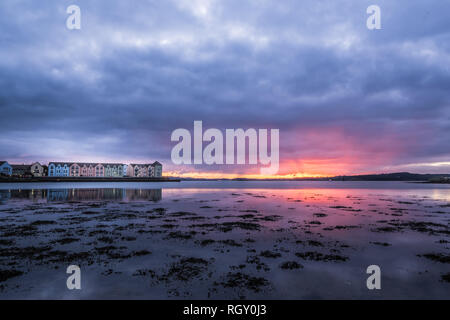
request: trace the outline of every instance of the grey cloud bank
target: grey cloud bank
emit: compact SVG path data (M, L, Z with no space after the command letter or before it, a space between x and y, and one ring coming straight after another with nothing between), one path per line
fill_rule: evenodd
M382 30L370 31L366 28L366 9L373 1L101 1L75 1L82 11L82 29L69 31L65 27L66 9L73 1L2 1L0 5L0 153L2 158L20 161L94 158L99 160L156 159L167 162L170 171L171 131L180 127L190 127L194 120L202 120L206 127L223 128L280 128L280 165L292 159L338 159L349 162L347 169L354 171L378 171L388 167L421 171L448 170L448 165L437 168L424 163L449 162L450 128L450 22L448 18L450 3L443 1L375 1L382 8ZM195 169L208 171L213 169L197 165ZM172 170L190 170L174 166ZM285 173L292 169L286 164Z

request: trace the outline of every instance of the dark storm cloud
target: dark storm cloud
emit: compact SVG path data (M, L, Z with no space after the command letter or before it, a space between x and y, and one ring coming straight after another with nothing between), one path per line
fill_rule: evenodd
M365 25L367 7L374 1L186 1L75 1L82 9L82 30L70 31L65 28L66 8L74 1L4 1L0 5L0 154L5 159L42 160L80 158L127 160L160 159L169 163L171 145L170 132L179 127L192 128L193 120L203 120L204 127L231 128L281 128L285 138L280 142L282 159L309 157L333 157L345 151L332 148L332 142L344 139L360 150L361 162L375 154L390 154L387 165L448 161L450 81L450 24L446 14L450 5L441 1L376 1L382 8L382 31L368 31ZM364 170L371 170L384 165L380 163L368 165ZM308 138L313 132L324 134L322 138ZM385 143L374 141L380 136L386 138Z

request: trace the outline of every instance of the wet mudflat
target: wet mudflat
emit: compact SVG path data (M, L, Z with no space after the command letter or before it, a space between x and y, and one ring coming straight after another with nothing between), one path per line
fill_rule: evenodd
M198 299L256 299L391 298L450 298L450 193L447 189L435 196L432 191L363 189L206 189L162 189L162 196L120 197L105 197L96 193L96 197L70 196L79 191L66 190L63 197L52 197L49 192L45 197L8 197L0 203L0 298L72 299L77 298L98 299L103 298ZM66 286L66 268L73 264L81 267L82 290L68 290ZM379 265L382 273L382 290L368 290L366 268L371 265Z

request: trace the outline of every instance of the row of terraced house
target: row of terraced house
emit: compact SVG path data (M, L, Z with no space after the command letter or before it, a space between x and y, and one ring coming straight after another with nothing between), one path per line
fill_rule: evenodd
M49 162L48 166L42 165L38 162L28 165L22 164L18 165L10 164L6 161L0 161L0 174L8 176L17 176L22 177L26 176L41 177L45 176L54 177L162 177L162 165L157 161L150 164L136 164L108 163L96 163L74 162Z

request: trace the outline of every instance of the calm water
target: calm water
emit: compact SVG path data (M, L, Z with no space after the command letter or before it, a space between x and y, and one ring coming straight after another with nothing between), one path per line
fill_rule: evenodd
M221 299L254 298L258 299L387 298L449 298L450 220L450 186L399 182L268 182L208 181L204 182L154 183L66 183L0 184L0 298L76 299L81 298L138 298L165 299L202 298ZM80 265L82 274L82 290L68 290L66 286L66 267L73 264ZM366 267L377 264L381 269L381 290L368 290L366 286Z

